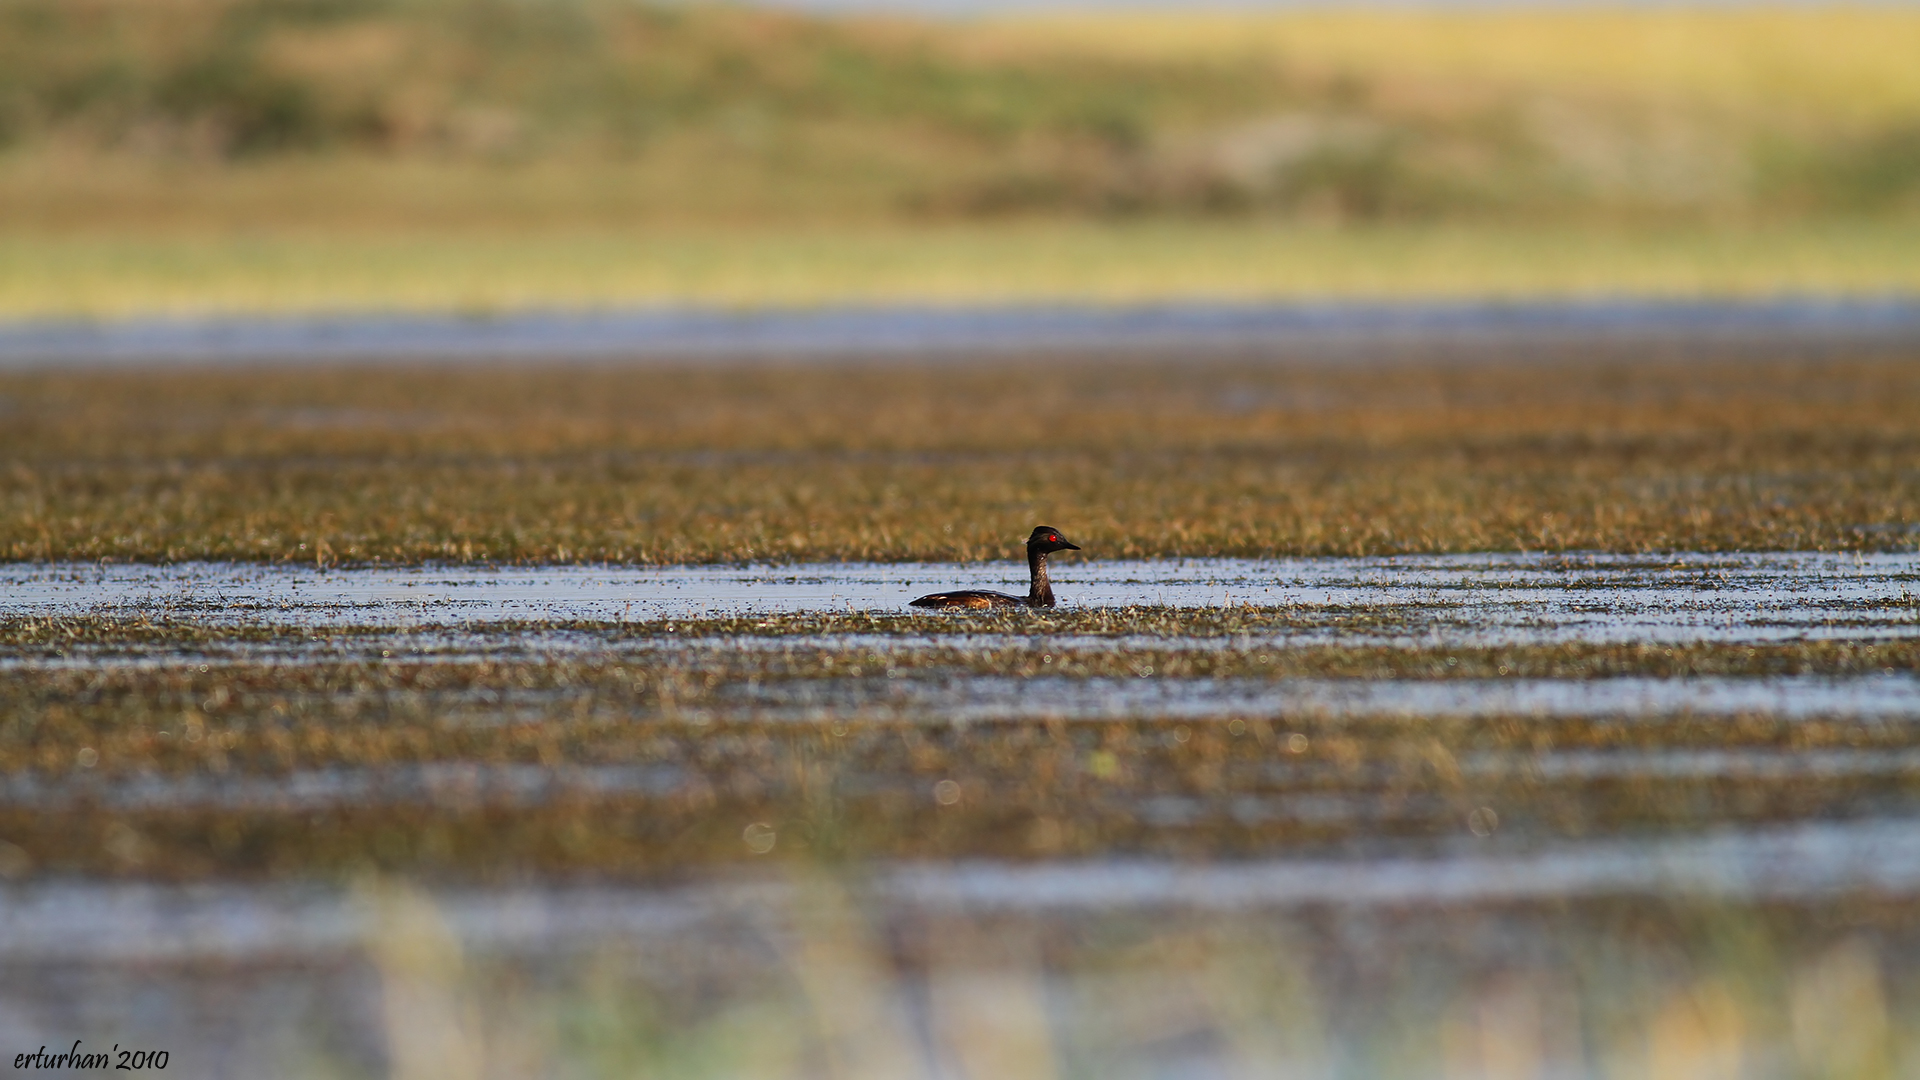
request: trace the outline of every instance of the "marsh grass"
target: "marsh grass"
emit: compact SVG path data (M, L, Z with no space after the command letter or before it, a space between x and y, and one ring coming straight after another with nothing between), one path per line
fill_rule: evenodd
M0 687L0 768L24 784L0 811L0 831L16 867L52 872L187 878L259 875L332 878L376 871L464 880L559 874L653 878L759 859L740 832L757 821L779 832L781 857L830 864L872 858L1164 855L1216 857L1456 835L1476 807L1497 806L1508 832L1544 837L1821 817L1912 795L1910 773L1534 778L1526 762L1543 753L1901 752L1915 747L1908 727L1842 717L1613 717L1329 715L962 723L938 716L869 716L849 705L816 719L768 718L768 703L835 688L861 691L977 677L1060 680L1480 679L1914 674L1920 667L1914 640L1797 642L1762 645L1574 645L1460 649L1333 645L1281 648L1255 637L1225 649L1182 648L1182 635L1241 635L1293 624L1284 612L1088 612L1032 622L927 618L810 617L545 627L575 636L574 648L551 656L523 648L530 626L466 636L457 649L391 629L322 634L92 619L20 619L0 625L0 643L13 663ZM370 793L306 803L293 793L317 780L367 776ZM159 801L116 803L113 787L163 782L187 786ZM1331 816L1286 811L1298 799L1335 800L1353 811ZM271 643L278 634L285 653L267 658L230 652ZM115 663L142 650L161 650L163 662ZM254 793L228 806L222 784Z
M1542 840L1624 832L1643 834L1832 817L1912 798L1912 775L1609 778L1533 780L1525 762L1544 749L1676 749L1690 745L1800 753L1830 747L1875 750L1910 749L1911 739L1844 721L1790 725L1755 716L1738 721L1556 725L1550 736L1524 716L1458 724L1242 725L1131 721L1019 726L885 723L623 722L613 717L471 728L431 703L375 702L360 718L352 696L335 690L330 708L266 709L239 734L216 717L196 740L191 718L177 731L115 720L89 743L100 764L82 767L49 738L28 768L43 778L40 805L0 808L0 836L24 854L23 872L189 879L273 876L333 881L373 871L464 881L588 876L653 879L760 860L742 830L761 822L779 834L781 858L833 866L864 859L1110 857L1132 855L1214 858L1335 852L1348 846L1461 837L1475 808L1497 806L1505 833ZM231 771L297 790L314 777L365 773L387 794L311 804L268 796L235 806L202 795L149 806L115 804L95 785L186 765L211 792ZM648 769L655 789L608 790L594 766ZM535 765L546 779L538 797L514 793L511 766ZM1462 769L1462 757L1508 754L1506 770ZM60 776L76 786L56 799Z
M37 373L1 375L0 556L15 559L247 560L311 562L684 562L1005 559L1033 520L1067 527L1093 558L1533 550L1906 550L1920 516L1920 366L1902 353L1719 358L1649 351L1364 361L1038 357L890 367L859 365L456 367Z
M1524 762L1553 750L1655 754L1709 748L1776 755L1911 751L1905 726L1832 718L1271 717L958 724L938 717L779 709L820 689L867 701L900 680L1355 679L1851 676L1915 671L1910 640L1446 649L1342 641L1417 628L1432 610L1294 606L1193 611L1141 608L964 618L849 615L505 626L463 635L389 627L295 631L161 619L25 618L0 623L0 764L17 785L0 815L0 865L26 874L336 878L377 871L466 881L611 876L650 880L760 860L742 830L765 823L782 838L773 858L851 865L872 857L1232 856L1458 838L1475 809L1495 805L1512 836L1566 837L1842 816L1911 799L1908 772L1535 780ZM27 372L3 377L0 543L9 558L405 562L1004 559L1035 519L1068 528L1090 557L1559 549L1577 581L1584 551L1783 548L1902 549L1912 544L1920 370L1904 353L1676 355L1596 351L1387 359L1013 357L940 365L801 364ZM365 795L303 805L289 793L345 782L368 784ZM1327 634L1326 645L1268 648L1259 635ZM1320 817L1287 809L1308 794L1347 809ZM1904 598L1870 612L1884 627L1909 616Z

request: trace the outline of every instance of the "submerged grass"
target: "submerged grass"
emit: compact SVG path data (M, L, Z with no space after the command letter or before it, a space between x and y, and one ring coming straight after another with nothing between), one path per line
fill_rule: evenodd
M1001 559L1034 520L1066 527L1093 557L1555 550L1910 549L1920 520L1920 364L1904 352L1714 357L1648 349L1360 360L1025 357L950 365L585 366L22 373L0 375L0 558L31 559L693 563L722 561Z

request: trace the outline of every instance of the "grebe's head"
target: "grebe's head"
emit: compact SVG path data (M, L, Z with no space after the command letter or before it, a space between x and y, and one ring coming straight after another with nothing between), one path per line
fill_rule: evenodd
M1029 550L1047 553L1063 550L1081 550L1077 545L1067 540L1061 533L1049 526L1042 525L1035 528L1026 543Z

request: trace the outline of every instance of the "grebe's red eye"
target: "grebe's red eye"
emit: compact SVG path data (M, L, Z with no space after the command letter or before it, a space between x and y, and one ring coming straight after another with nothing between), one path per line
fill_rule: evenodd
M1050 535L1048 538L1049 542L1058 542L1059 539L1057 535Z

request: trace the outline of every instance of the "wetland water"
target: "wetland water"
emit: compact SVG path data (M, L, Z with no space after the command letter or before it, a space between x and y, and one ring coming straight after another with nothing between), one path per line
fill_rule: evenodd
M1920 635L1911 615L1920 584L1920 555L1792 553L1628 556L1512 554L1268 560L1057 561L1052 571L1065 608L1287 606L1370 609L1399 619L1393 630L1368 636L1407 640L1423 635L1450 644L1708 640L1735 642L1874 634ZM474 627L506 622L637 621L718 616L854 612L904 614L907 600L934 589L993 587L1022 591L1020 568L1004 564L813 564L755 567L415 567L324 570L298 565L188 564L168 565L0 564L0 616L103 614L176 618L211 624L256 624L289 627Z
M1360 645L1468 647L1638 643L1719 645L1919 637L1920 555L1775 553L1647 557L1487 555L1353 559L1126 561L1067 564L1055 572L1068 608L1271 608L1365 614L1364 622L1326 620L1179 642L1186 649ZM372 628L387 632L382 649L452 662L507 650L530 654L605 649L598 639L538 630L537 625L827 613L904 614L912 596L944 586L1018 588L1001 565L860 564L642 569L602 567L320 569L222 564L98 566L0 566L0 616L104 615L295 629ZM942 722L990 720L1406 715L1622 716L1675 711L1703 714L1848 715L1920 719L1920 678L1890 671L1853 677L1368 680L995 677L898 678L741 685L719 709L750 708L757 719L936 718ZM789 650L806 642L900 657L952 647L955 637L856 631L704 642L666 633L622 644L628 656L716 647ZM1164 636L1049 634L1061 648L1125 651L1166 646ZM289 640L242 649L253 660L337 659L337 643ZM168 654L125 649L58 661L78 666L169 663ZM523 633L472 638L486 649L462 648L463 637L499 624L536 624ZM0 662L46 666L40 657ZM992 634L970 645L991 648ZM964 615L946 622L964 631Z
M1920 677L1920 554L1492 555L1060 564L1057 612L986 618L911 614L904 600L939 587L1016 587L1009 565L824 565L670 568L12 564L0 568L0 615L16 633L0 654L15 754L0 793L0 1045L29 1048L61 1038L169 1049L188 1075L554 1075L1214 1076L1243 1071L1321 1076L1672 1075L1837 1075L1833 1062L1880 1062L1895 1075L1920 1059Z
M1165 352L1261 348L1324 349L1593 343L1735 345L1745 349L1914 342L1920 335L1920 304L1907 297L1845 298L1808 296L1757 300L1663 300L1645 299L1479 302L1176 303L1141 305L1021 305L998 307L838 307L758 311L694 310L558 311L469 316L389 314L52 321L0 324L0 371L79 363L118 365L309 363L357 359L429 358L490 359L670 358L980 356L1033 351Z

